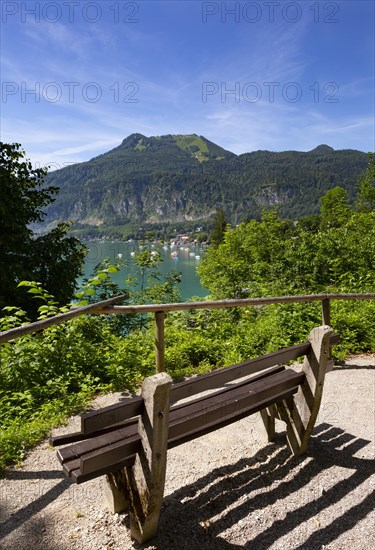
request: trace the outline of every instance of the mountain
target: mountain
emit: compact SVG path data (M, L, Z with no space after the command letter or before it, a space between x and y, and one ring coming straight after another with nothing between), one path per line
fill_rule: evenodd
M320 145L309 152L279 152L259 151L237 155L198 135L171 135L147 137L137 133L129 136L117 147L88 161L70 166L50 173L45 180L47 184L56 185L61 189L55 202L48 207L46 220L48 224L71 219L80 230L96 227L102 230L111 227L159 226L187 222L205 222L220 206L225 209L228 219L233 223L258 216L262 209L277 206L281 215L296 218L319 211L319 199L327 190L339 185L348 190L351 200L354 200L358 176L362 175L367 166L368 159L365 153L353 150L335 150L327 145Z

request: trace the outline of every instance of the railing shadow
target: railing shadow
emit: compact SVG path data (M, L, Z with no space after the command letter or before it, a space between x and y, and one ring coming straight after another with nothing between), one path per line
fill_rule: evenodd
M372 460L355 457L356 453L370 442L347 433L340 429L325 423L317 426L311 440L308 454L301 457L292 457L282 444L282 436L278 434L276 443L268 444L253 457L239 460L236 464L217 468L192 484L179 489L166 498L160 521L158 534L152 541L152 547L161 550L176 548L180 550L226 550L240 548L265 550L290 533L302 523L313 520L317 514L339 502L372 476L373 470ZM298 491L303 488L317 480L316 489L311 495L311 499L293 510L287 511L284 519L276 519L261 530L253 529L257 534L239 545L225 541L220 535L254 512L270 507L276 502L293 496L294 500L298 499ZM329 544L351 528L373 510L373 498L369 495L358 504L341 506L341 512L329 511L331 522L326 526L306 535L307 539L299 542L298 550L316 549ZM328 489L321 492L318 485L319 475L332 467L351 469L351 475L338 481ZM294 476L290 477L290 471L295 471ZM271 488L276 481L276 486Z
M31 522L26 531L30 533L29 545L31 549L32 531L41 533L41 528L38 527L37 531L31 527L34 523L40 524L40 520L33 519L36 514L45 508L67 490L71 486L71 482L65 477L62 471L19 471L7 473L7 480L17 479L17 482L35 480L35 486L31 487L25 488L25 500L31 500L27 497L33 496L33 499L27 504L14 513L10 515L6 509L6 501L1 494L0 511L0 541L8 535L13 531L19 528L22 523ZM47 490L41 480L55 480L60 480L57 484ZM18 492L23 491L18 488ZM0 548L2 547L0 542Z
M374 361L374 365L363 365L349 364L345 364L341 366L335 366L332 371L336 371L357 370L368 370L372 371L375 370L375 358Z

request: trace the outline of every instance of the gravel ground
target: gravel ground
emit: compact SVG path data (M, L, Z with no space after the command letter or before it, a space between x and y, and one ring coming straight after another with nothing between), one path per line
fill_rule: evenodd
M321 410L307 454L295 459L287 451L281 422L275 443L263 445L257 438L256 423L260 419L255 415L169 451L166 488L158 535L144 547L132 543L128 530L129 523L127 514L113 515L106 511L102 496L102 480L98 479L76 486L64 477L54 450L45 442L32 451L21 467L13 470L0 483L0 548L8 550L42 549L47 550L91 550L144 548L150 550L175 550L296 549L300 550L333 549L369 550L375 548L374 482L375 400L375 355L353 357L327 375ZM93 406L100 407L119 400L120 393L98 398ZM75 416L66 427L54 431L55 435L78 430L79 420Z

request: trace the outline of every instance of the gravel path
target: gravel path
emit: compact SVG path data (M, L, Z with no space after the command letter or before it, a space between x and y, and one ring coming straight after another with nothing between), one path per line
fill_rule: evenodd
M128 515L111 515L106 511L102 499L101 478L78 486L70 483L63 475L54 450L45 442L32 451L21 468L14 469L0 483L0 548L7 550L91 550L144 548L150 550L233 550L241 548L258 550L269 549L301 550L332 549L369 550L375 548L374 482L375 400L375 355L350 358L327 375L321 411L307 454L299 458L291 457L286 449L283 433L278 433L275 443L262 445L257 438L255 415L169 451L165 498L157 537L142 547L132 543L128 535ZM94 406L103 406L118 400L119 393L97 399ZM78 430L79 423L75 416L67 427L57 429L55 434Z

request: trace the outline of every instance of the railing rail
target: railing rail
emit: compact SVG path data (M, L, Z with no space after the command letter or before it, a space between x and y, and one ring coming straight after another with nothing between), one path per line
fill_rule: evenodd
M164 320L166 312L202 309L212 309L257 306L274 304L320 302L322 306L322 325L330 325L330 305L332 300L375 300L375 293L349 293L345 294L333 293L331 294L319 294L241 299L209 300L194 302L159 304L129 305L113 305L128 298L125 294L86 306L72 308L71 311L39 321L5 331L0 333L0 344L25 335L43 330L48 327L62 323L77 316L87 314L134 314L155 313L155 332L156 366L157 372L164 372Z
M0 344L28 334L38 332L51 326L55 326L80 315L87 314L101 313L102 309L116 302L123 301L129 297L126 295L121 295L102 301L84 306L72 307L70 311L50 317L46 319L20 326L6 331L0 332Z

